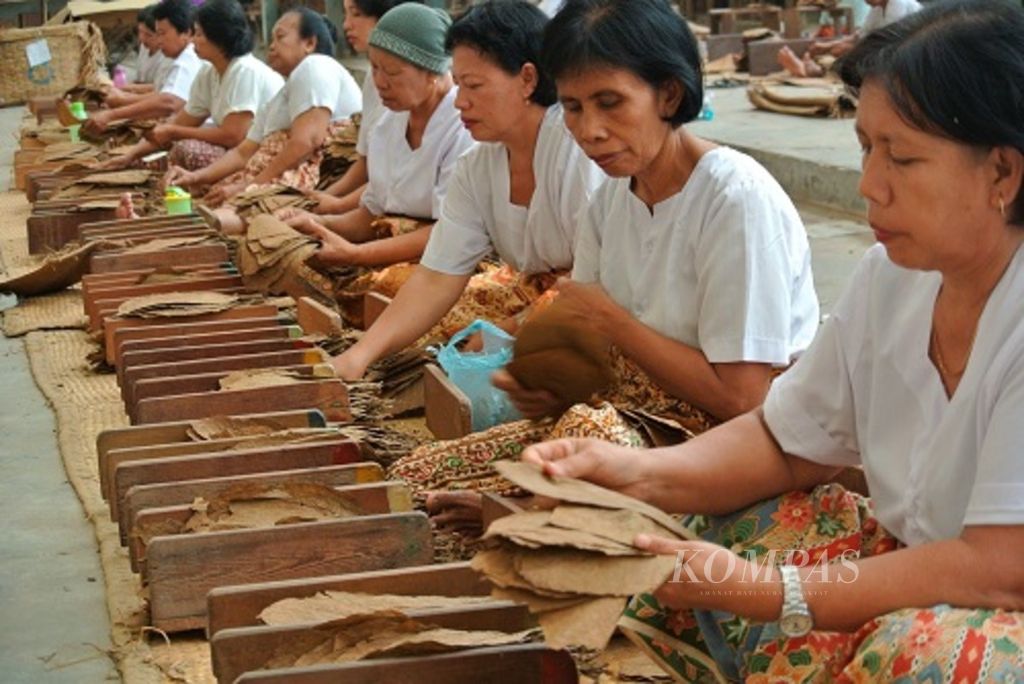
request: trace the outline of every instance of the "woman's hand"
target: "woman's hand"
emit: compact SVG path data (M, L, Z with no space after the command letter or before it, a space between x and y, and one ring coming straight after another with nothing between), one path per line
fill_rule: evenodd
M90 115L82 124L85 129L92 133L96 134L103 133L108 127L111 120L112 122L111 110L100 110Z
M178 166L171 166L166 173L163 180L164 187L177 186L189 188L197 184L197 173L188 171Z
M642 490L647 486L648 478L643 451L591 438L563 438L529 446L522 452L521 460L539 466L548 475L554 477L567 477L585 480L645 500Z
M677 610L690 609L721 610L762 621L776 620L781 613L782 597L781 576L768 555L764 562L755 563L735 554L732 550L709 542L677 540L663 537L642 534L637 536L634 545L641 550L654 554L675 556L677 561L674 574L653 594L660 604Z
M170 124L160 124L143 133L143 137L148 141L160 148L165 148L178 139L176 127Z
M102 171L111 171L124 169L134 162L134 155L126 154L115 156L99 164L96 168Z
M312 222L319 223L321 219L318 215L303 209L293 206L279 209L274 212L275 217L292 227L298 229L300 225L306 225Z
M582 283L566 278L559 278L555 285L558 295L557 300L573 315L579 319L580 323L588 325L609 338L617 328L624 311L598 283Z
M317 202L317 204L314 208L315 213L320 214L331 214L344 213L345 210L341 199L323 191L312 191L307 193L307 197Z
M295 224L289 224L298 231L315 238L320 241L321 245L314 256L320 263L326 266L336 266L357 264L360 251L359 246L340 236L321 224L313 218L304 217Z
M511 401L524 417L534 419L550 416L556 416L566 409L565 403L546 390L530 390L521 386L509 372L500 369L491 376L491 382L498 389L508 394Z
M203 203L210 207L218 207L228 200L246 189L247 185L243 182L233 183L234 184L223 185L214 189L203 197Z

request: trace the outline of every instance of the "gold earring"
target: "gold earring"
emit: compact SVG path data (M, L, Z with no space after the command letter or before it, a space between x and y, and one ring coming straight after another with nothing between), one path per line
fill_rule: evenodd
M999 210L1002 218L1006 219L1006 214L1005 203L1001 194L998 199L999 203Z

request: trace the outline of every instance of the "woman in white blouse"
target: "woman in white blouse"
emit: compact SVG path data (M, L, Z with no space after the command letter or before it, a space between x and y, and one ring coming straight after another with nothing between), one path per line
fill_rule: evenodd
M407 217L431 222L436 220L456 161L474 142L462 124L455 103L456 92L450 71L450 58L445 48L445 37L452 20L444 11L414 3L405 3L392 8L380 19L369 38L369 58L378 93L386 110L370 133L367 154L368 183L357 208L342 214L321 216L288 208L277 214L295 228L319 237L324 243L317 257L327 266L349 265L377 267L415 260L422 256L431 227L418 227L380 239L373 221L383 215Z
M446 42L452 52L454 76L460 87L455 104L467 129L480 144L459 158L438 220L416 271L384 313L356 345L334 361L341 377L355 380L377 359L412 344L442 319L469 286L481 260L493 252L516 273L541 276L570 270L577 227L592 193L605 177L577 146L564 125L552 80L538 66L545 15L525 0L486 3L475 6L453 23Z
M322 16L303 6L287 11L275 24L273 38L267 58L271 67L285 78L285 84L267 104L257 112L244 140L211 165L196 172L172 166L166 177L165 183L193 187L214 186L203 200L207 206L216 207L251 184L261 184L279 181L303 189L312 189L319 178L320 149L333 122L344 120L361 109L361 97L358 85L348 71L333 58L334 42L331 28ZM223 228L230 232L238 232L243 225L233 210L226 208L217 212Z
M702 81L697 44L686 23L661 0L630 1L592 0L567 4L544 30L544 64L555 80L568 129L582 149L611 178L598 189L583 215L576 244L572 277L558 282L558 300L586 326L612 343L615 381L597 408L580 403L566 411L560 400L545 391L525 390L505 371L495 374L494 385L506 391L527 418L562 415L555 424L523 421L500 426L458 442L443 442L423 447L391 467L391 475L406 479L418 489L507 488L491 469L490 459L514 457L523 446L557 435L584 434L635 445L643 438L620 408L671 418L693 433L759 405L766 394L774 369L787 367L812 340L818 324L818 304L812 283L807 235L793 204L772 177L750 157L693 136L683 124L696 118L702 103ZM448 492L428 498L428 507L440 520L480 525L475 496Z
M314 192L309 195L318 200L317 213L326 214L338 214L357 208L368 179L366 162L369 134L383 113L387 110L382 104L371 74L366 74L362 86L362 107L356 149L358 157L340 178L323 191ZM345 19L342 27L347 41L356 53L365 54L369 47L369 38L379 19L392 8L409 0L344 0Z
M839 65L840 76L859 96L856 131L864 151L861 190L868 203L868 219L879 243L868 252L815 342L794 368L774 383L763 406L675 449L639 452L586 440L563 440L536 446L523 455L550 474L583 478L633 495L671 512L723 516L692 521L706 541L684 542L646 537L635 540L640 549L682 557L680 581L669 581L653 596L636 597L622 622L670 672L695 678L758 681L1021 681L1024 676L1024 303L1024 114L1019 93L1024 77L1024 10L997 0L953 0L929 5L919 13L866 36ZM863 466L870 500L826 483L844 466Z
M208 0L196 11L193 43L199 57L206 61L193 83L185 108L168 123L158 125L145 134L145 138L124 154L110 161L107 166L125 166L161 148L171 147L170 163L188 170L196 170L207 166L244 140L255 115L283 86L284 80L278 73L252 55L253 35L245 14L237 0Z

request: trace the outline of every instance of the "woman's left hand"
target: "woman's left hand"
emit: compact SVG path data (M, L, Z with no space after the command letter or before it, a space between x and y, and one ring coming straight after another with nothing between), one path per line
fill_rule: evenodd
M315 254L315 258L326 266L338 266L356 264L359 252L359 246L353 243L312 219L307 219L294 225L295 229L320 241L321 245Z
M537 419L549 416L557 416L567 408L564 402L547 390L530 390L521 386L510 373L505 370L500 370L491 375L491 382L498 389L507 393L513 404L525 418Z
M246 189L246 183L235 183L218 187L213 190L203 197L203 203L212 208L221 206L226 201Z
M557 301L576 316L583 322L595 328L604 335L609 336L616 326L616 315L621 309L599 283L582 283L566 278L559 278L555 285L558 294Z
M160 124L145 132L143 136L146 140L161 148L167 147L177 139L176 131L172 125L168 124Z
M102 110L93 113L84 121L83 126L89 131L96 134L104 132L107 128L111 119L110 110Z
M664 606L679 610L694 609L721 610L766 621L777 619L781 609L781 576L769 560L756 564L736 554L728 548L704 541L687 541L643 534L637 536L634 544L637 548L653 554L676 556L677 562L674 573L653 595Z

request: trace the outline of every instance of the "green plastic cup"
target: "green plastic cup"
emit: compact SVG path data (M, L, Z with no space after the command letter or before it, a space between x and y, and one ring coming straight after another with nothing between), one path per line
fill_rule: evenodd
M88 116L86 111L84 102L77 101L70 103L69 109L72 115L81 120L85 120Z
M80 132L81 124L76 124L68 127L68 130L71 142L80 142Z
M165 208L168 215L179 215L190 214L192 210L191 195L183 189L177 186L168 186L165 191Z

